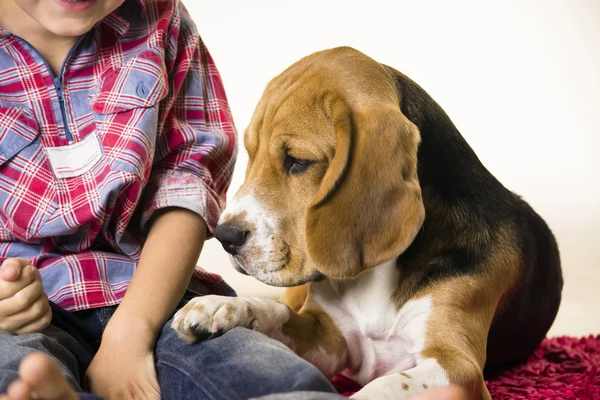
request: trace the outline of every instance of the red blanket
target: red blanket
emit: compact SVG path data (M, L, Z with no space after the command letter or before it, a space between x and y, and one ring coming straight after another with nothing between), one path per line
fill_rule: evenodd
M559 337L546 339L525 364L513 368L497 376L489 377L486 383L493 399L504 400L532 399L537 400L545 399L586 400L600 400L600 335L583 338ZM335 378L333 382L338 391L344 395L349 396L360 388L356 383L340 375Z

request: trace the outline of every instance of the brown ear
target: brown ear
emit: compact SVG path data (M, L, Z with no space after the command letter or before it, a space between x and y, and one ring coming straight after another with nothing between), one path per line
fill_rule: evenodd
M381 264L401 254L412 241L420 228L424 217L424 209L417 174L417 154L419 139L418 129L401 112L398 106L370 107L353 111L342 101L333 102L331 111L336 135L336 153L321 183L319 190L308 211L306 237L309 256L323 274L333 277L352 277L367 269Z

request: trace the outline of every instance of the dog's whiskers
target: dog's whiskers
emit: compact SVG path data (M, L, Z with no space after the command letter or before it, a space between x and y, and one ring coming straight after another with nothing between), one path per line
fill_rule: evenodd
M296 246L289 244L288 246L293 248L297 250L298 250L299 253L303 256L305 256L305 254L303 250Z

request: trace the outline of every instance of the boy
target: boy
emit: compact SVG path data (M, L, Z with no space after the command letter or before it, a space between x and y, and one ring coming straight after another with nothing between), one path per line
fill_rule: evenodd
M235 294L220 278L193 270L203 243L216 224L233 168L236 148L234 128L221 80L184 7L176 0L0 0L0 262L0 392L12 399L55 399L96 398L83 392L83 375L91 392L105 398L171 399L235 399L288 391L309 390L333 392L331 385L317 370L283 346L252 331L238 329L212 340L189 346L178 340L167 321L180 303L187 286L193 294Z

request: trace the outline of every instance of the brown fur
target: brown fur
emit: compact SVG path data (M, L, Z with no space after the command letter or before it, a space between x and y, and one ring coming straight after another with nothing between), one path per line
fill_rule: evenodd
M286 289L286 290L280 299L283 303L287 305L291 310L298 313L303 306L306 300L308 293L310 284L307 283L303 285Z
M334 359L338 361L336 365L319 366L322 372L330 379L346 367L346 341L329 315L324 312L316 303L308 302L298 314L292 312L288 322L283 325L281 331L285 336L291 340L291 347L296 354L312 362L317 362L324 359ZM327 357L324 357L320 352L324 352ZM311 352L317 354L311 356Z
M420 353L424 357L435 358L442 367L447 371L450 381L464 387L472 398L491 398L483 381L483 371L486 361L486 347L487 335L496 311L501 305L502 298L514 285L519 275L520 256L515 250L513 227L504 227L486 266L487 273L471 276L456 277L436 283L419 293L418 297L429 294L433 297L433 313L428 322L425 349Z
M424 211L416 170L416 155L418 144L418 134L413 126L401 113L398 106L390 105L389 110L373 110L368 106L359 107L352 110L340 101L333 106L332 117L336 132L336 153L321 183L317 195L309 207L306 223L307 248L310 256L324 274L335 278L356 276L362 271L378 265L403 252L412 241L422 223ZM352 228L348 229L348 221L352 221ZM345 236L345 240L339 241L340 236ZM404 153L404 158L396 156Z

